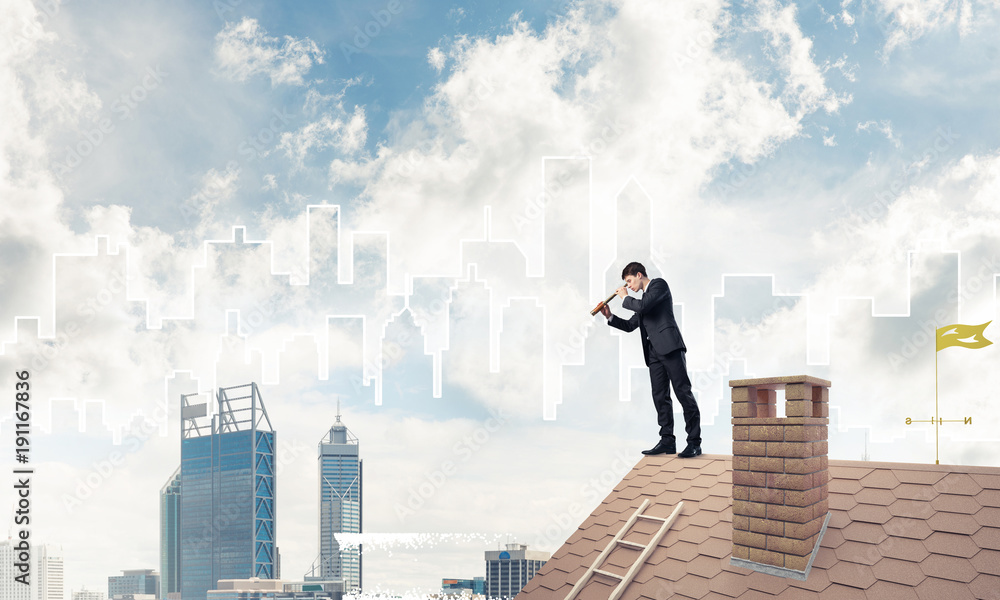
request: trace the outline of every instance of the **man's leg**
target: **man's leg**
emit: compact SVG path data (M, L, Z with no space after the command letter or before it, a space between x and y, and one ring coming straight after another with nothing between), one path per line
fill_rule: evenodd
M663 363L683 411L688 444L701 446L700 413L696 400L691 391L691 385L686 367L685 350L675 350L666 356Z
M652 396L655 409L657 413L657 420L659 427L659 434L662 441L675 443L674 428L674 418L670 394L670 380L668 366L655 353L651 353L649 367Z

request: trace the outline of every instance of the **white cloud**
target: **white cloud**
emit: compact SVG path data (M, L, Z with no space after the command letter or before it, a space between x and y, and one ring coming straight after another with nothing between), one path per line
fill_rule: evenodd
M882 133L896 148L900 148L902 145L901 141L893 133L891 121L887 120L876 121L870 120L863 123L858 123L856 130L861 131L868 132L873 130Z
M1000 8L1000 2L993 0L878 0L876 3L880 27L885 32L886 40L882 52L886 59L896 49L905 46L931 32L957 25L957 30L960 35L968 35L977 29L988 30L995 28L997 13Z
M344 154L352 154L358 152L364 145L367 139L368 126L364 107L356 106L352 114L345 113L335 117L328 114L324 115L317 121L311 122L294 132L281 133L279 146L298 168L302 168L306 157L310 152L332 148Z
M428 62L439 74L443 69L446 62L446 56L439 47L434 47L429 50L427 56Z
M214 52L216 65L222 75L232 80L242 82L258 74L264 74L270 78L272 85L286 84L295 85L304 85L303 78L315 64L323 64L324 53L311 39L286 36L282 39L268 36L256 19L245 17L238 23L229 23L216 35Z

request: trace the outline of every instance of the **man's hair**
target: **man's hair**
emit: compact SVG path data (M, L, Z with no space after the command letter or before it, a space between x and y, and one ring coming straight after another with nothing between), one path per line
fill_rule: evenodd
M641 263L635 262L631 262L623 269L622 274L623 281L628 275L636 276L641 273L645 276L649 276L645 268Z

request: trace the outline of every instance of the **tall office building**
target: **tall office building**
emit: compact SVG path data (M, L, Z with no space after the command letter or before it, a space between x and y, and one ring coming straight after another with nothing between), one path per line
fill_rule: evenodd
M182 395L180 541L180 590L184 600L206 600L208 590L215 589L219 580L252 578L272 579L278 576L275 543L275 435L255 382L244 385L218 389L216 413L209 424L203 423L207 413L207 404L190 405L188 399L192 395Z
M0 599L7 600L31 600L31 586L20 583L13 579L22 572L15 568L18 552L15 547L20 540L16 538L0 542Z
M180 467L178 467L171 476L160 492L160 588L157 593L159 598L166 600L169 593L180 593L180 520L181 480Z
M487 551L485 555L486 565L486 577L485 592L487 597L491 599L513 599L551 556L549 553L528 550L527 545L511 543L506 545L506 550Z
M104 592L100 591L83 589L81 590L72 592L72 600L105 600Z
M64 600L64 570L62 547L49 545L34 546L32 552L33 567L32 578L32 600Z
M342 547L334 535L338 533L362 533L362 461L359 456L359 441L341 422L338 403L338 412L335 423L319 444L318 450L319 470L319 555L306 579L328 581L342 579L347 593L360 590L362 582L361 546Z
M135 595L151 595L159 597L160 579L159 573L152 569L142 569L138 570L124 570L120 576L109 576L108 581L108 599L116 596Z

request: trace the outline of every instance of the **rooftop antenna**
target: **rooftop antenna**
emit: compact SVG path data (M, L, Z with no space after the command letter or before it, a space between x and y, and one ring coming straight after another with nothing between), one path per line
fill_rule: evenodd
M865 446L862 458L863 461L870 461L870 456L868 450L868 441L869 433L868 429L865 429Z

